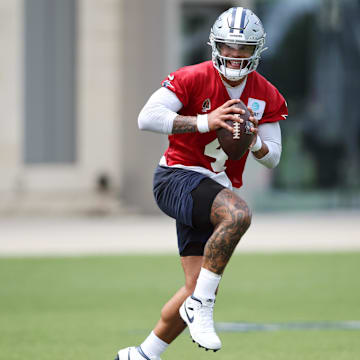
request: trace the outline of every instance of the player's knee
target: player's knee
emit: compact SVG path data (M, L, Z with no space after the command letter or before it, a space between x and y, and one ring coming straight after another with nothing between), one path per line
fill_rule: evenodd
M251 223L251 213L250 209L244 200L237 196L234 192L227 189L223 189L217 196L214 201L212 207L210 216L212 223L216 227L220 225L223 226L228 227L231 232L237 235L238 231L240 235L244 234L249 227Z
M241 213L240 218L241 225L244 232L250 227L252 219L252 214L250 209L246 203L243 206Z
M231 224L232 222L232 227L236 229L240 232L240 235L243 235L247 230L250 226L252 217L251 211L247 204L243 201L235 203L231 206L229 213L231 214L230 219Z

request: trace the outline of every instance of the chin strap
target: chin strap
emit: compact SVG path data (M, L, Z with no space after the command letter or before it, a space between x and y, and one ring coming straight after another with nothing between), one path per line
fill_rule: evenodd
M222 75L227 79L231 81L237 81L242 79L247 75L239 76L235 76L235 73L232 77L232 75L228 73L230 73L234 70L238 73L240 72L234 69L228 69L227 67L226 70L224 65L221 65L220 68Z

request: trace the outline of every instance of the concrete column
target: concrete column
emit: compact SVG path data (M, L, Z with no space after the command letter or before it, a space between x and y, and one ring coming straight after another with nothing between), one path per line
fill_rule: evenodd
M23 54L23 38L22 34L23 28L22 17L23 5L23 1L20 0L0 1L0 21L1 25L0 38L0 46L1 50L0 63L1 74L0 79L0 107L1 111L0 130L0 203L13 196L16 191L19 177L22 170L22 112Z
M123 170L123 149L120 145L123 122L121 115L123 94L122 69L123 54L120 39L122 23L122 16L121 0L106 0L98 1L78 0L78 7L79 20L78 49L78 144L79 164L90 185L94 185L98 177L102 174L109 177L110 182L118 189L122 186Z
M167 75L166 64L166 34L167 30L165 26L166 19L165 0L155 0L149 1L139 0L123 1L123 19L121 40L123 45L123 82L124 90L123 94L122 125L123 130L121 138L122 150L124 160L123 167L124 182L121 194L126 203L144 212L153 212L158 211L152 195L152 175L166 146L167 138L163 135L139 131L137 123L137 117L141 109L153 91L160 87L160 82Z

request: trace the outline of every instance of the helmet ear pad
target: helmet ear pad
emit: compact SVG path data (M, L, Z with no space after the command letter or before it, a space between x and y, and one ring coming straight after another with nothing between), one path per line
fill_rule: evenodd
M242 79L257 68L260 58L261 52L265 50L264 47L266 34L260 20L251 10L240 7L235 7L229 9L220 15L211 29L209 40L209 44L212 48L212 59L214 67L228 80L235 81ZM244 58L230 58L222 55L218 45L220 43L224 43L236 45L251 45L255 46L254 52L250 57ZM237 60L241 59L241 64L239 69L235 69L227 67L227 61Z

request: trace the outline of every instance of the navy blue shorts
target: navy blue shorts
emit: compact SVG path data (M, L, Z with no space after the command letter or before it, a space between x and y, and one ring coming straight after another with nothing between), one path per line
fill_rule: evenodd
M210 221L210 212L213 201L217 195L224 187L205 175L197 172L179 168L173 168L158 166L155 172L154 177L153 191L155 199L160 209L166 214L176 220L176 224L179 252L181 256L202 255L206 243L213 231L213 227Z

